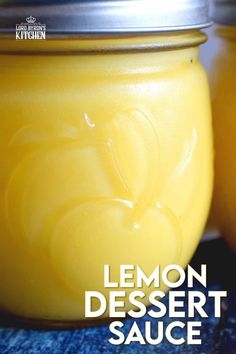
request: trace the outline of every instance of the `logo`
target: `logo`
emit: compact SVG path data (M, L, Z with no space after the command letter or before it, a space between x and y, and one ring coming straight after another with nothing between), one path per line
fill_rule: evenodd
M41 40L46 39L46 25L39 22L38 23L36 18L32 16L30 16L26 18L25 22L19 23L21 24L16 24L16 40Z
M36 22L36 18L31 16L26 18L27 23L32 24Z

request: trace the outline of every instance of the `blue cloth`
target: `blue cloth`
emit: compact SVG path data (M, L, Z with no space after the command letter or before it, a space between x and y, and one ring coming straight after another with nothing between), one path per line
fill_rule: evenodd
M203 319L197 317L193 320L202 322L201 332L202 341L201 345L191 345L184 344L180 346L176 346L169 343L165 340L158 346L146 344L133 343L129 345L123 345L115 346L110 344L108 340L111 336L108 325L91 328L87 328L75 330L44 330L18 329L8 325L3 321L0 331L0 354L61 354L98 354L102 353L147 354L151 353L164 354L175 353L188 354L236 354L236 289L234 280L235 274L232 282L232 271L235 270L235 257L221 241L210 242L202 245L193 260L193 265L196 269L200 263L207 263L210 275L208 289L203 289L200 286L194 290L199 290L205 292L211 290L229 290L229 296L223 305L223 313L221 319L214 318L213 307L213 301L208 301L205 309L210 317ZM144 322L150 320L153 326L153 338L157 334L156 325L158 321L146 315L144 318L136 320L143 334ZM127 336L134 319L126 319L122 331ZM165 326L174 320L167 316L162 319ZM176 336L185 336L185 330L180 329L175 332ZM221 268L219 265L219 253L221 256ZM186 290L185 286L177 290ZM188 319L181 319L185 323ZM168 297L163 301L167 303ZM227 277L229 271L231 276Z

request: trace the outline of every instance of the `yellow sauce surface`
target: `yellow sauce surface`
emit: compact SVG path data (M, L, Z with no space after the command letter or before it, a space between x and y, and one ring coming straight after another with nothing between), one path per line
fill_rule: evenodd
M33 55L4 53L0 56L1 84L0 93L0 148L1 154L0 199L0 306L5 310L25 317L67 320L84 319L84 292L90 290L97 290L106 294L109 289L103 289L103 266L108 263L111 267L113 281L118 281L120 264L138 264L149 275L158 264L162 267L175 263L184 266L188 263L199 241L207 216L210 202L212 185L212 141L208 86L205 73L198 60L198 47L167 51L140 53L71 53ZM47 50L51 43L47 41L43 44ZM2 40L2 48L7 47L7 41ZM145 289L147 294L153 290Z
M236 158L235 154L236 150L236 100L235 96L236 78L236 27L231 27L219 28L217 32L221 37L222 41L219 53L213 64L211 75L212 103L213 109L213 119L215 146L216 153L215 160L215 183L213 203L213 210L215 222L219 228L222 234L234 248L236 250Z

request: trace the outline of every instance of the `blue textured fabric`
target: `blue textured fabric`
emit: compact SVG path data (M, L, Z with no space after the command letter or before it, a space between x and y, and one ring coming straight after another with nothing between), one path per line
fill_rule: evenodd
M108 340L111 336L108 325L98 327L75 330L40 330L18 329L2 325L0 332L0 354L58 354L62 353L69 354L98 354L102 353L147 354L151 353L164 354L175 353L188 354L236 354L236 292L235 283L232 284L232 276L230 276L228 282L226 274L219 280L219 273L214 262L212 269L208 289L196 288L196 290L206 291L213 290L229 290L229 295L227 301L224 305L222 318L218 319L214 318L213 307L213 301L208 301L205 309L210 317L203 319L197 317L193 320L202 321L202 344L192 346L185 344L178 346L172 345L165 340L159 346L145 345L134 343L127 345L122 345L116 346L109 344ZM136 321L143 333L144 323L147 320L151 321L153 326L153 338L157 332L155 328L156 320L147 316ZM195 258L198 264L206 262L205 255L210 263L206 244L202 257L201 249ZM123 332L127 335L134 319L128 319L124 321ZM220 268L223 272L232 271L232 263L235 267L235 256L229 256L226 249L224 257L231 257L234 262L225 266L231 269L224 269ZM163 320L165 325L174 321L166 316ZM185 330L180 330L175 332L176 336L185 334ZM220 254L222 255L222 244L216 244L219 249ZM185 323L188 319L181 319ZM163 301L167 303L168 297ZM219 262L216 256L215 261ZM181 290L186 290L184 286Z

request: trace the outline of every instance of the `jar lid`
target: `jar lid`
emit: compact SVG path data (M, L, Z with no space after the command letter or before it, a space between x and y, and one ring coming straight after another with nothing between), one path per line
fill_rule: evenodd
M67 1L57 0L41 0L37 1L29 0L22 1L4 0L0 0L0 32L7 33L15 32L17 24L36 21L46 25L46 32L50 34L97 34L130 33L145 33L180 30L200 28L206 27L210 24L209 17L208 0L71 0Z
M219 24L226 25L236 25L236 0L214 0L213 17L214 21Z

